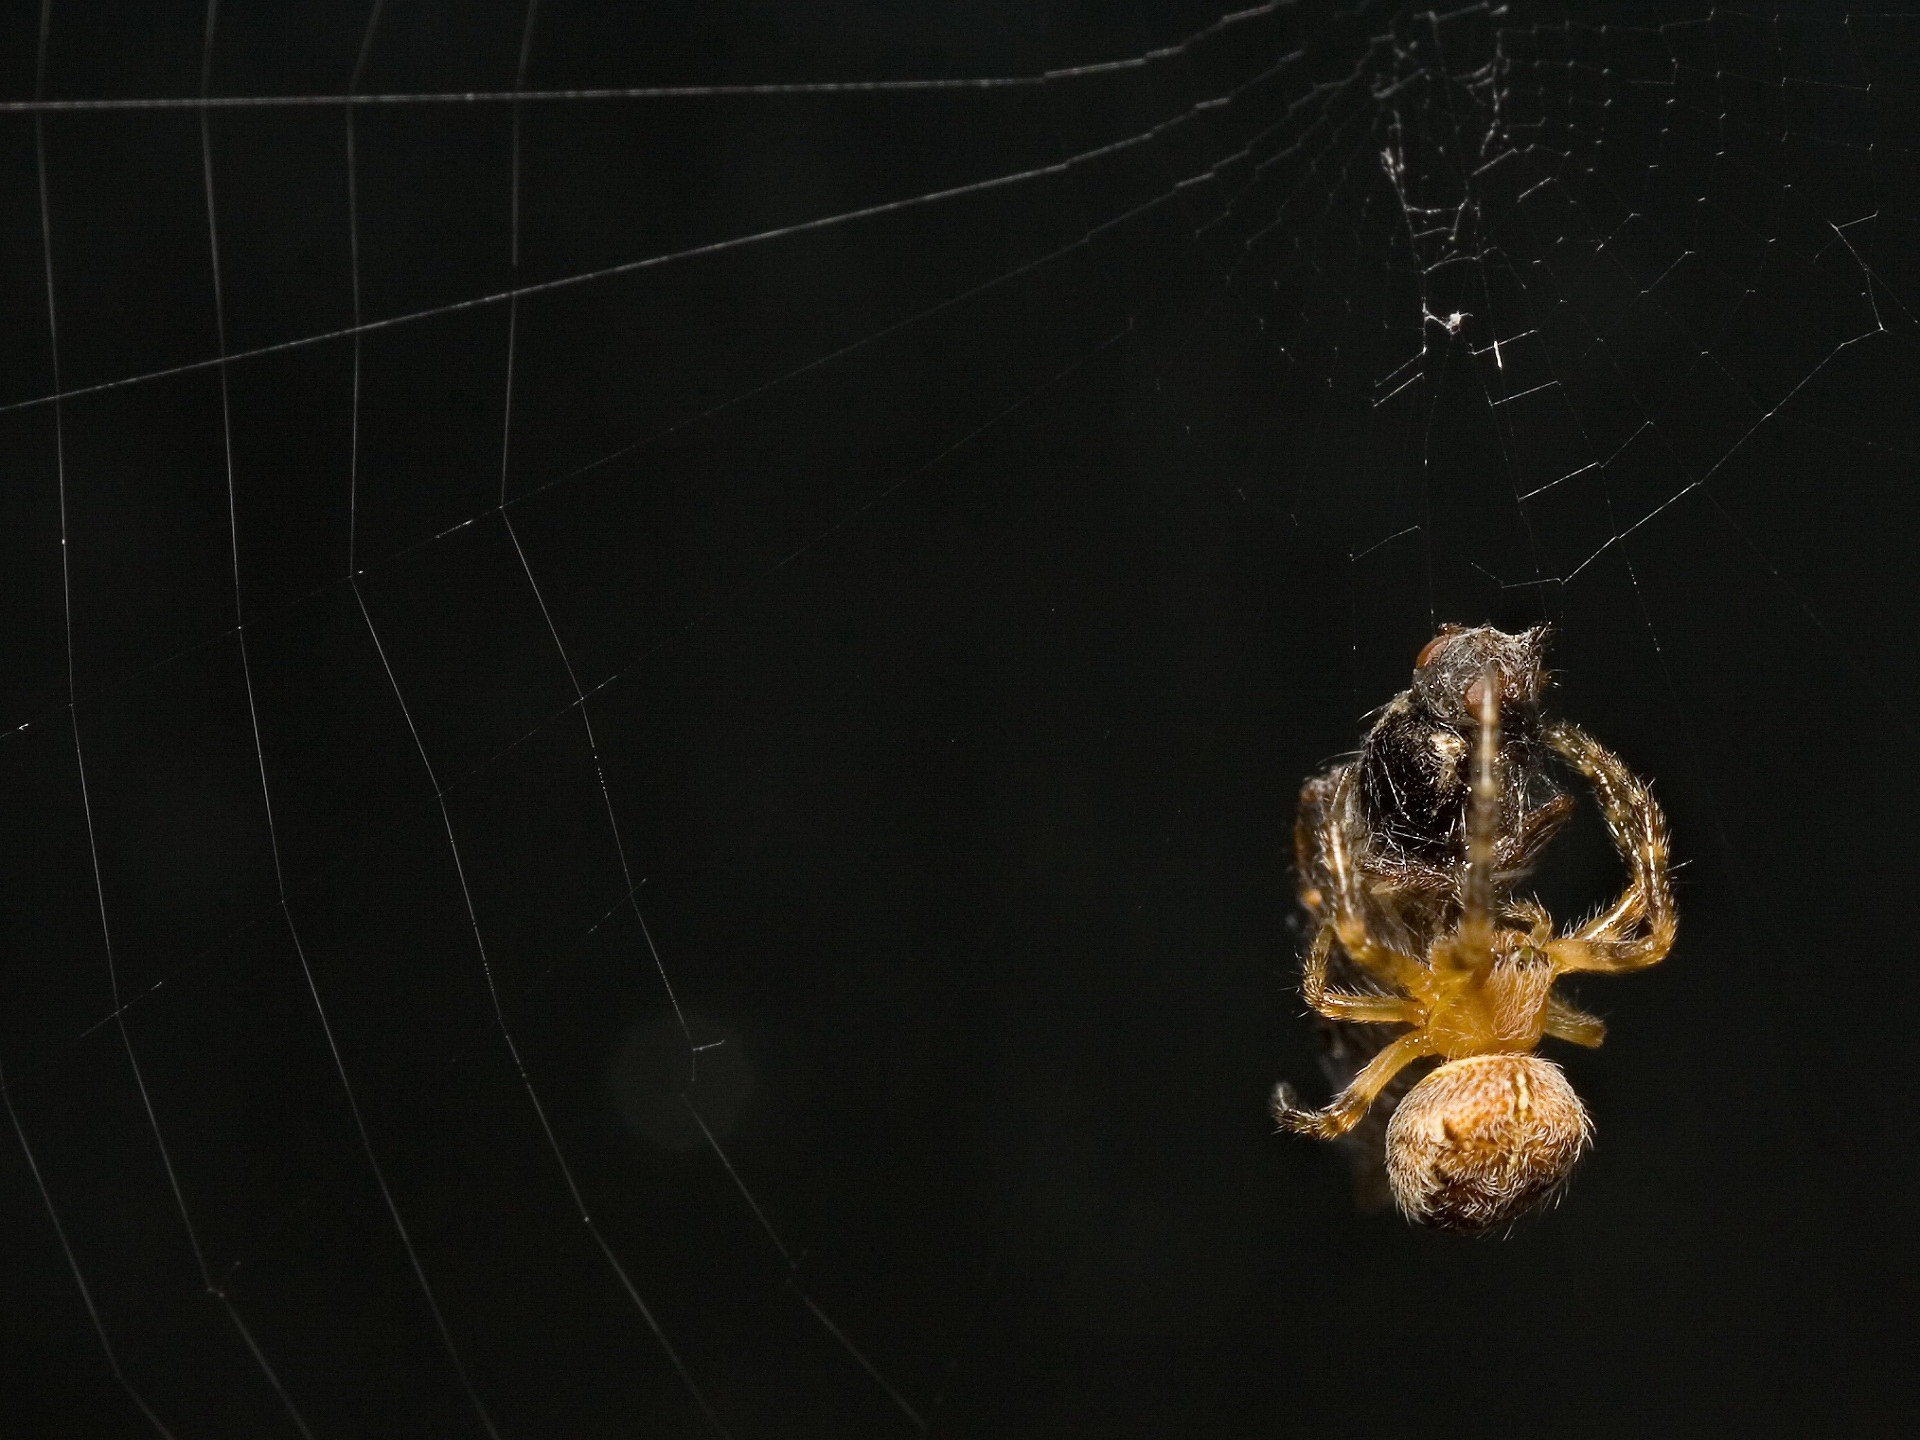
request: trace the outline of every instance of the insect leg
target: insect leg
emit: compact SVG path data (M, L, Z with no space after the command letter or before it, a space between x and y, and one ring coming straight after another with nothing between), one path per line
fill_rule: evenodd
M1512 843L1501 856L1501 873L1519 875L1532 869L1547 846L1576 811L1576 806L1572 796L1559 795L1522 817Z

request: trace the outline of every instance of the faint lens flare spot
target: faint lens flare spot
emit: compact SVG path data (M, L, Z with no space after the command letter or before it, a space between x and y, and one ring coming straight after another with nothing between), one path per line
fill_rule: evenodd
M733 1131L756 1092L756 1075L737 1030L689 1013L688 1026L698 1038L696 1077L691 1084L687 1031L670 1011L638 1022L626 1031L607 1065L605 1079L609 1098L626 1131L660 1149L678 1152L707 1146L702 1121L717 1139Z

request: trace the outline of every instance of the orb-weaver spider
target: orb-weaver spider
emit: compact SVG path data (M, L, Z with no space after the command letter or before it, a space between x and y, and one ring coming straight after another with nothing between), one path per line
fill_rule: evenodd
M1385 1131L1385 1168L1394 1197L1408 1217L1438 1228L1481 1233L1515 1219L1562 1186L1591 1137L1588 1113L1558 1067L1534 1054L1544 1036L1597 1047L1605 1025L1552 992L1559 976L1577 972L1623 973L1655 964L1669 952L1675 933L1665 818L1646 785L1576 725L1539 719L1541 631L1514 638L1496 631L1448 629L1421 653L1415 689L1395 703L1415 704L1429 723L1422 735L1439 753L1440 803L1450 774L1467 779L1443 752L1468 748L1448 721L1448 707L1469 717L1474 739L1461 855L1450 864L1440 837L1408 826L1384 843L1354 823L1380 814L1353 793L1367 756L1309 784L1302 819L1303 899L1320 923L1305 958L1303 992L1311 1009L1342 1025L1401 1025L1405 1032L1382 1046L1325 1109L1302 1109L1284 1084L1274 1091L1273 1110L1283 1128L1329 1140L1350 1131L1406 1065L1429 1056L1443 1061L1401 1099ZM1631 880L1618 901L1563 936L1537 901L1512 898L1510 888L1572 809L1564 795L1527 810L1528 776L1503 768L1502 708L1512 711L1524 735L1576 769L1592 788ZM1371 988L1339 991L1327 983L1336 948Z

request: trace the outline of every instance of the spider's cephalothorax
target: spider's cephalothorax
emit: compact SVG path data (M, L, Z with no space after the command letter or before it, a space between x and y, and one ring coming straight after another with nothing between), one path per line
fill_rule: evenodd
M1438 1228L1481 1234L1513 1220L1560 1188L1588 1142L1591 1128L1584 1108L1558 1068L1534 1054L1544 1036L1598 1046L1605 1027L1553 993L1563 973L1641 969L1665 957L1675 935L1664 817L1642 781L1583 731L1540 713L1542 633L1447 629L1421 653L1413 687L1384 711L1359 758L1307 784L1298 834L1303 901L1318 926L1305 963L1304 994L1351 1056L1370 1055L1333 1103L1318 1111L1300 1108L1285 1085L1275 1090L1274 1111L1284 1128L1329 1139L1353 1131L1410 1062L1436 1056L1442 1063L1399 1099L1383 1136L1385 1176L1404 1214ZM1619 900L1564 936L1537 902L1513 898L1512 887L1572 807L1557 790L1542 802L1548 755L1574 768L1589 784L1632 878ZM1329 988L1335 964L1351 988ZM1370 773L1384 788L1369 793Z

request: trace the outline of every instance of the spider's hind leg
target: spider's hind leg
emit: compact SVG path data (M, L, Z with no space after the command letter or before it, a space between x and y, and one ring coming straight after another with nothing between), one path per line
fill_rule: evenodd
M1272 1104L1276 1121L1287 1130L1329 1140L1345 1133L1359 1122L1380 1092L1408 1063L1436 1052L1424 1029L1405 1033L1381 1050L1328 1106L1314 1111L1298 1105L1292 1088L1283 1084L1275 1088Z

